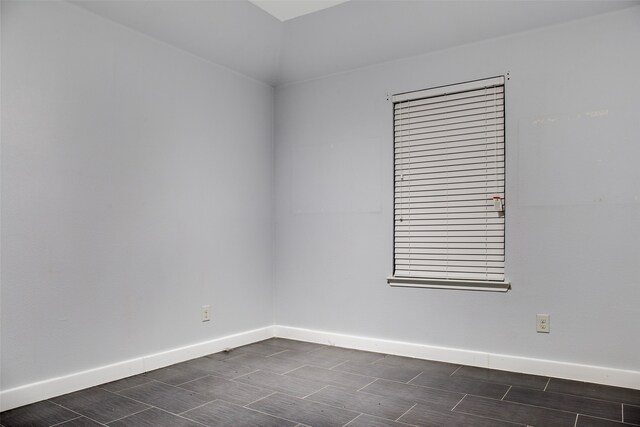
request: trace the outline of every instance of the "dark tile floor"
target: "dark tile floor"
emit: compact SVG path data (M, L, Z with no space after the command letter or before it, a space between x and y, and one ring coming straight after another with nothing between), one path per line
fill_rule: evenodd
M0 422L3 427L22 426L174 426L178 427L205 426L350 426L484 426L491 427L510 426L607 427L640 425L640 391L516 373L414 359L275 338L226 352L215 354L1 413Z

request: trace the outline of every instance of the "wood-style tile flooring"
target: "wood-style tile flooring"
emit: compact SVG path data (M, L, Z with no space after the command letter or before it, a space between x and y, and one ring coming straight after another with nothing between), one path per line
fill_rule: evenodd
M376 427L390 426L466 426L607 427L640 425L640 390L619 388L559 379L373 353L278 338L274 338L230 351L215 354L0 413L0 423L3 427L24 426L147 426L151 427L244 426L323 426Z

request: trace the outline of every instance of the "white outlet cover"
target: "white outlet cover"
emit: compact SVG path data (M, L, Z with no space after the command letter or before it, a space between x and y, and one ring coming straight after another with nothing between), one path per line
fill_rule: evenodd
M550 331L550 318L549 314L537 314L536 317L536 331L540 333L549 333Z

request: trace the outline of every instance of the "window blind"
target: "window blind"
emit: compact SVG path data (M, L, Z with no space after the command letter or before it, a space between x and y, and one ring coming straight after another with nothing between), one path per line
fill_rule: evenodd
M457 286L468 285L481 287L488 282L504 283L505 237L504 199L505 161L504 78L489 79L394 96L394 273L388 283L440 283L455 282ZM508 288L503 284L497 288Z

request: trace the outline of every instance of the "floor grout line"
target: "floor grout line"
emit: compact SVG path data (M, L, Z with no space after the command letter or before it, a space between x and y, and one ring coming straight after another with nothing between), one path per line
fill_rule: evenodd
M457 370L455 370L449 375L450 377L457 373L463 366L464 365L459 365L461 366L457 366L459 367L455 369Z
M302 368L306 366L309 366L307 365L303 365L299 366L295 368L285 372L280 375L286 375L292 372Z
M372 381L360 388L355 391L360 391L368 386L372 384L378 380L377 378L374 378L373 381Z
M119 418L112 420L109 421L109 424L110 423L121 420L130 416L132 416L141 413L150 409L154 406L149 405L150 407L135 412ZM134 400L133 398L132 400ZM142 403L141 401L140 403Z
M506 396L509 392L511 389L512 387L511 384L505 393L500 400L503 401Z
M273 392L267 395L253 401L242 406L245 407L246 407L259 401L267 398L271 396L272 396L278 392Z
M314 392L308 394L303 397L302 398L302 399L306 399L308 397L325 389L331 386L328 384L326 385L320 389Z
M240 375L236 377L231 378L231 380L235 380L241 378L245 376L251 375L255 373L260 371L260 369L256 369L256 370L249 372L250 373Z
M270 357L278 355L286 352L290 350L287 349L284 349L284 350L271 354L267 356L264 357L270 358Z
M296 424L296 425L301 423L302 422L290 419L275 415L262 411L252 408L244 408L247 409L247 410L256 412L273 417L279 419L285 420Z
M333 370L333 369L349 362L349 360L345 360L345 361L339 363L327 369L332 370Z
M621 422L625 423L624 422L624 405L626 404L622 403L621 404Z
M425 372L423 371L421 372L414 377L405 383L408 384L412 384L410 383Z
M361 413L354 418L342 426L345 427L346 427L353 422L358 418L362 416L364 414L362 413Z
M543 390L543 391L547 391L547 389L550 383L551 379L552 378L548 378L548 380Z
M451 410L452 413L458 405L469 395L465 394L460 400L460 401L457 402Z
M399 421L400 419L401 418L409 412L415 407L417 406L417 403L413 403L415 404L407 410L397 418L396 417L395 421Z
M576 414L574 425L574 427L578 426L577 425L578 420L579 416L579 414Z
M171 412L170 413L178 415L181 415L193 410L198 409L216 401L217 400L222 400L220 399L215 398L211 400L202 404L186 410L184 411L175 413Z
M79 417L84 417L89 419L99 424L105 425L105 423L102 423L92 418L81 413L56 402L52 401L53 400L48 399L49 402L53 403L58 406L70 411L78 415L79 416L72 419L74 419L81 418ZM71 420L66 420L69 421Z
M63 421L55 424L50 425L49 427L55 427L68 422L72 421L77 420L83 417L83 416L80 415L80 416L72 418L68 420Z

